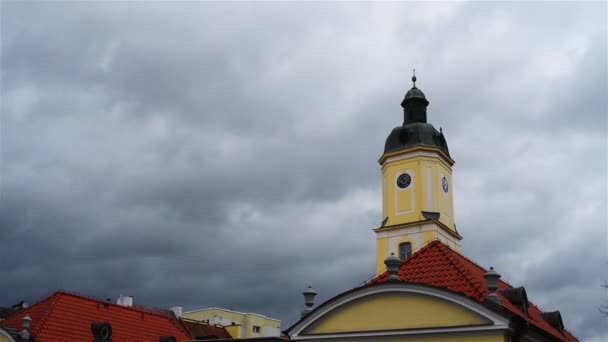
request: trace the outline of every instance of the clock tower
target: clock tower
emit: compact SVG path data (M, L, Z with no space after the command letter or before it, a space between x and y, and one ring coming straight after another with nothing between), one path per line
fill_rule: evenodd
M462 237L458 234L454 220L452 176L452 168L454 161L450 156L447 143L442 131L427 122L427 107L429 103L422 91L416 87L416 76L412 76L413 86L406 94L401 104L404 112L403 124L393 129L386 140L384 152L379 160L382 173L382 225L375 230L377 245L377 274L385 270L384 260L391 254L404 259L433 240L439 240L454 250L460 252L460 241Z

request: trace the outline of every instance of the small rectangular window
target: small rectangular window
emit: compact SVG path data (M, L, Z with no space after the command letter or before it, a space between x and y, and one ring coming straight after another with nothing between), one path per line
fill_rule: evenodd
M407 242L405 243L401 243L399 246L399 251L400 259L404 260L410 256L411 256L412 252L412 250L411 243Z
M261 329L261 327L259 326L253 326L253 332L256 333L260 333Z

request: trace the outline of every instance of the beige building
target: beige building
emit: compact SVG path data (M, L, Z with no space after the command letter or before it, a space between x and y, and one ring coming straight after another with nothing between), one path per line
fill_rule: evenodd
M182 318L200 321L207 321L209 325L217 325L225 327L229 332L233 338L272 337L281 335L280 320L269 318L263 315L252 313L245 313L219 308L209 308L207 309L184 312L181 316Z

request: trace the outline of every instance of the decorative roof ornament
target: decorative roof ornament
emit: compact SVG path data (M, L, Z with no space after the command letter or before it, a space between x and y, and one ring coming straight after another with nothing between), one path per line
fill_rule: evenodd
M398 273L401 265L403 264L403 260L402 260L394 255L394 253L391 253L391 255L385 259L384 263L385 263L387 269L387 273L389 274L388 280L391 281L399 281Z
M416 84L415 84L417 79L415 73L415 69L413 69L413 77L412 75L413 88L416 88Z
M413 83L413 85L411 89L407 92L403 101L401 105L405 108L405 105L409 102L408 99L410 100L415 99L419 101L424 104L424 106L428 105L428 101L426 99L424 94L416 85L417 78L415 74L415 69L413 69L413 74L411 79Z
M501 275L496 272L492 266L484 275L485 281L486 279L487 288L490 293L488 294L487 299L499 304L501 304L501 300L497 294L498 286L498 282L501 276Z
M302 293L305 299L305 309L302 311L301 316L302 317L306 316L308 314L312 311L312 307L314 306L314 299L317 294L317 292L309 285Z
M22 318L22 329L19 335L20 337L20 341L30 341L30 335L29 329L31 325L32 319L28 314Z

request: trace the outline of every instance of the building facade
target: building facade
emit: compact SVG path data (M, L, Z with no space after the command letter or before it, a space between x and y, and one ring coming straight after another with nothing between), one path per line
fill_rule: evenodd
M281 335L280 320L269 318L263 315L252 313L245 313L219 308L209 308L207 309L190 311L182 313L182 318L198 321L204 321L211 325L217 325L225 327L229 331L232 338L276 337Z
M452 166L454 165L442 129L438 130L426 120L429 102L417 85L413 76L414 85L406 94L402 104L404 123L392 130L386 140L384 151L379 161L382 175L382 224L374 230L376 237L376 277L369 283L336 296L310 311L305 311L304 316L285 332L291 340L322 341L340 342L345 341L453 341L494 341L498 342L541 341L578 341L565 327L559 311L543 311L527 299L525 287L515 287L502 280L494 269L486 270L461 254L461 237L456 228L453 206Z

